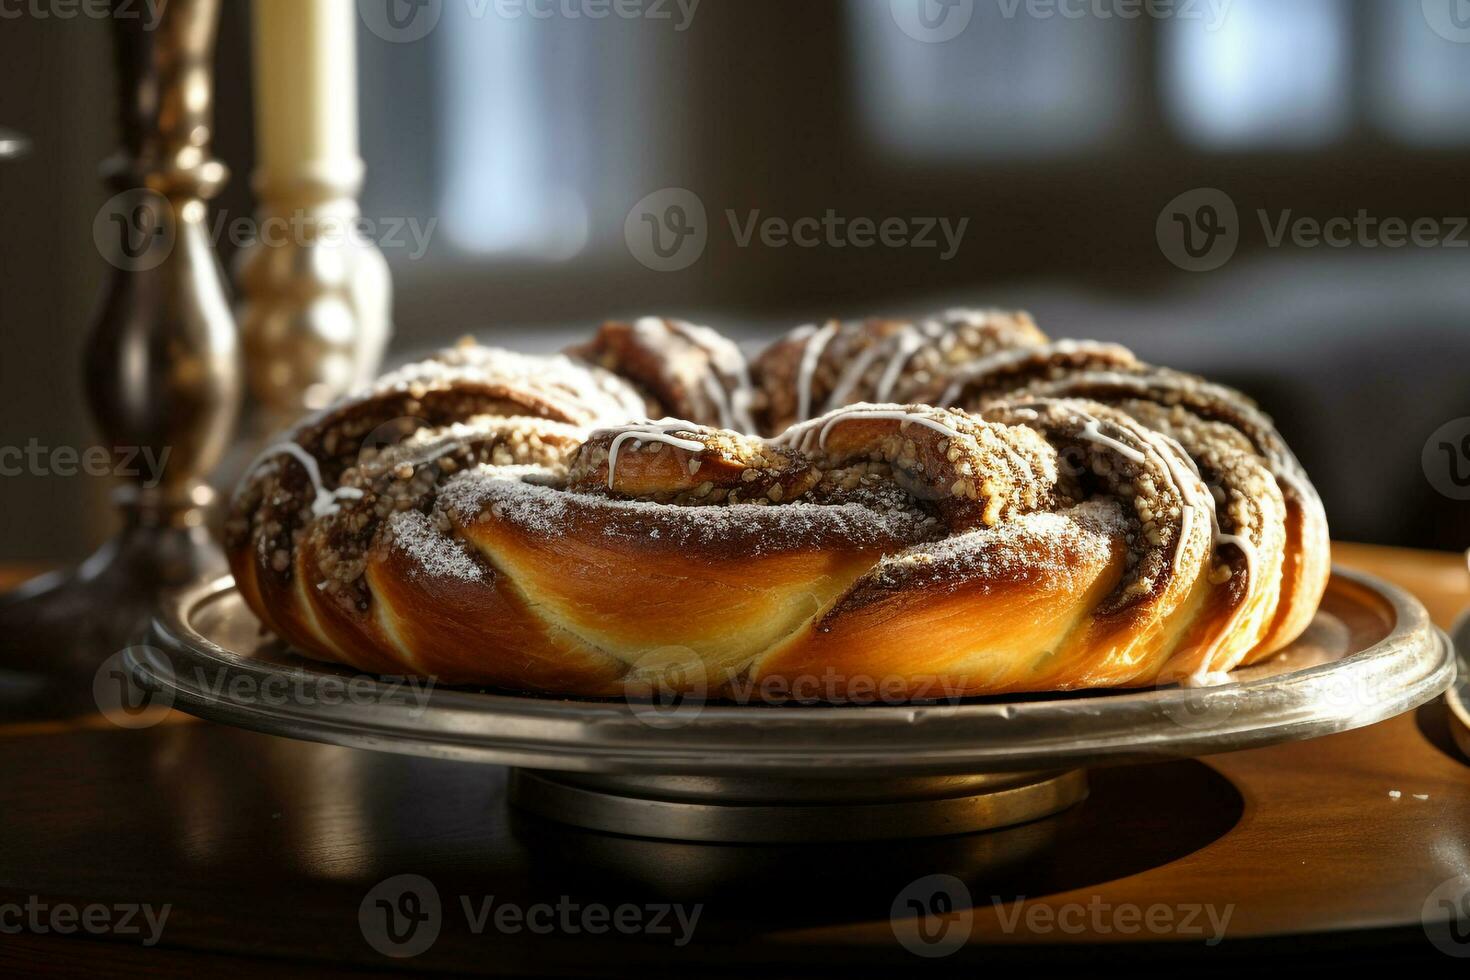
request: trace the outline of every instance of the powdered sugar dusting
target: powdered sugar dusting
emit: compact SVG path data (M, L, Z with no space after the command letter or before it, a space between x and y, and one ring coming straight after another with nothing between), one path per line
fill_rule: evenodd
M575 403L593 420L620 421L641 416L647 407L629 384L601 368L576 362L564 355L527 355L503 349L466 344L440 352L433 358L406 365L381 377L372 384L368 394L412 389L418 386L440 387L459 382L499 383L543 393L561 401Z
M882 512L859 504L821 505L797 501L774 506L746 504L706 507L688 507L573 492L547 485L534 474L513 474L504 468L482 467L456 476L443 487L438 500L458 520L467 521L490 509L499 519L514 523L541 537L585 533L588 520L594 521L605 536L647 540L674 547L697 544L729 544L739 539L741 553L754 554L843 542L853 546L889 547L925 540L942 531L930 517L906 511Z
M405 554L429 574L471 582L484 580L484 570L450 534L439 530L427 516L415 510L394 513L388 520L387 528L393 547Z
M1094 568L1109 558L1112 538L1124 530L1122 510L1113 502L1098 499L1058 513L1042 512L1019 515L1007 523L941 539L884 559L870 575L875 584L887 588L917 584L950 589L970 580L1009 582L1031 577L1051 582L1068 582L1079 570Z

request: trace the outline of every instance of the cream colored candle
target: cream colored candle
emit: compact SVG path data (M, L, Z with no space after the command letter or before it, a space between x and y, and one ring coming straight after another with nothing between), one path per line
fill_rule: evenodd
M254 80L258 182L288 184L318 176L340 180L347 172L358 173L362 165L359 154L356 49L356 12L354 0L254 0Z

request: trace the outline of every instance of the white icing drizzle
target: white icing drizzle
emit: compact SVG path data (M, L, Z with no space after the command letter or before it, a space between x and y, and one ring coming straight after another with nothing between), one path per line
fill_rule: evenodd
M948 407L960 394L966 385L991 373L1013 367L1032 359L1043 359L1053 355L1074 356L1081 354L1107 355L1132 359L1132 352L1118 344L1091 341L1061 340L1042 347L1022 347L999 351L972 363L954 374L954 379L941 395L940 404Z
M832 428L838 423L856 418L884 420L896 420L906 423L914 423L931 429L952 438L960 438L962 434L957 430L936 420L922 415L912 414L900 409L884 411L880 410L865 410L844 412L830 419L821 428L818 439L818 448L825 448L827 438Z
M1083 414L1087 421L1078 437L1083 439L1107 446L1127 458L1137 463L1145 463L1146 455L1142 452L1101 432L1101 421L1093 416L1079 410L1079 414Z
M1192 672L1180 680L1181 686L1190 687L1212 686L1223 683L1229 683L1228 671L1213 671L1216 650L1233 634L1236 625L1250 604L1249 590L1246 595L1231 613L1229 620L1206 651ZM1251 589L1255 582L1256 551L1254 545L1244 536L1220 533L1217 513L1211 510L1213 548L1217 550L1221 545L1232 544L1240 550L1246 562L1246 590Z
M314 498L311 507L314 517L320 517L336 513L340 510L339 499L360 499L364 492L358 488L340 487L331 492L325 488L317 460L298 444L289 440L268 447L253 460L246 472L253 472L260 463L274 456L284 454L292 456L301 464L313 486Z
M710 364L721 377L705 372L702 383L706 395L714 403L719 416L719 427L749 433L757 430L751 410L754 400L754 389L745 359L737 346L711 328L680 320L645 317L635 322L634 329L652 342L664 332L677 335L702 351ZM726 389L726 378L733 385L733 389Z
M1203 510L1212 522L1217 519L1213 499L1206 490L1207 505L1194 503L1199 487L1198 471L1193 461L1178 442L1169 436L1149 430L1143 430L1149 439L1165 444L1163 449L1155 448L1165 464L1169 476L1173 481L1180 497L1181 515L1180 535L1175 547L1174 562L1176 570L1182 568L1181 560L1184 548L1193 532L1196 509ZM1187 465L1189 472L1181 472L1181 463ZM1196 479L1190 480L1192 474Z
M1214 505L1211 497L1212 506L1204 507L1211 525L1212 553L1217 552L1222 545L1233 545L1240 551L1246 564L1245 572L1247 594L1232 612L1229 620L1212 645L1218 647L1231 636L1237 623L1250 605L1249 591L1256 585L1257 549L1247 536L1236 534L1226 534L1221 531L1218 505ZM1228 671L1212 671L1215 650L1211 648L1191 674L1180 681L1185 686L1199 687L1229 682ZM1176 450L1179 458L1196 478L1203 479L1193 458L1178 440L1168 434L1153 432L1153 436ZM1176 546L1176 565L1178 560L1178 550Z
M799 449L810 449L812 434L817 434L817 448L825 448L830 431L840 423L855 419L890 420L918 424L952 438L961 438L961 432L937 420L909 410L902 406L887 406L858 403L814 419L791 427L784 433L768 441L773 445L794 446Z
M719 377L712 372L703 373L701 385L706 396L715 406L718 414L717 423L720 428L729 430L734 424L734 414L723 383Z
M1279 483L1293 490L1306 499L1312 499L1317 495L1304 478L1300 463L1287 447L1277 439L1274 444L1264 444L1241 426L1224 420L1250 441ZM1109 370L1092 370L1068 380L1085 384L1110 385L1130 392L1146 400L1152 390L1166 390L1182 395L1187 394L1187 386L1181 378L1153 374L1135 375ZM1228 389L1205 381L1198 386L1203 393L1220 398L1251 427L1263 434L1275 433L1274 423L1264 413L1246 403Z
M679 438L671 434L678 431L699 432L699 426L686 421L666 418L645 424L636 424L617 429L606 429L593 433L594 436L617 432L610 444L608 452L608 470L607 485L610 490L614 487L616 466L620 449L624 442L633 440L640 444L644 442L657 442L690 452L699 452L705 448L703 443L695 440Z
M1219 530L1218 515L1214 518L1214 533L1213 542L1216 550L1223 545L1234 545L1241 553L1245 561L1246 589L1245 595L1233 611L1225 628L1220 634L1222 641L1233 633L1238 622L1251 604L1250 592L1254 589L1256 582L1257 551L1253 543L1245 535L1223 533ZM1211 671L1213 655L1203 659L1192 678L1194 682L1200 684L1206 683Z
M1245 559L1247 568L1247 576L1251 575L1254 567L1257 552L1254 545L1249 538L1243 535L1222 533L1217 530L1214 538L1216 546L1225 545L1233 545L1241 551Z
M926 339L932 340L944 334L944 324L936 320L905 324L898 333L868 347L844 370L824 406L826 412L841 406L877 359L885 353L889 354L889 360L870 395L874 402L886 402L900 378L904 368L923 346Z
M895 353L880 378L874 392L874 400L880 402L888 401L903 369L923 344L923 335L919 329L912 326L905 328L895 339Z
M873 344L859 354L840 375L837 384L829 395L823 407L824 413L840 407L880 353L883 344Z
M812 382L822 354L833 337L840 330L840 324L833 320L821 328L809 327L812 333L802 353L797 376L797 421L805 421L810 418L811 410Z
M1194 532L1195 509L1202 509L1214 520L1215 511L1212 497L1208 508L1195 502L1198 486L1198 471L1192 460L1178 442L1167 436L1147 429L1141 429L1139 436L1147 448L1152 449L1164 464L1166 473L1178 493L1180 502L1180 529L1173 558L1175 569L1182 568L1183 549ZM1147 454L1100 432L1101 421L1084 410L1073 407L1074 411L1087 421L1078 437L1106 446L1140 464L1147 463ZM1188 473L1182 469L1181 465L1188 467ZM1191 472L1196 479L1190 480Z

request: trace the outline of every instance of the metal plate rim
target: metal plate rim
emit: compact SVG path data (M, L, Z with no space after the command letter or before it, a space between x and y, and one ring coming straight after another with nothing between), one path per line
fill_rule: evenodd
M388 698L380 681L358 678L384 695L372 703L260 705L229 697L230 678L244 676L257 682L289 675L306 684L343 683L343 674L260 663L219 646L190 625L191 613L234 590L228 576L181 590L164 600L151 639L166 656L166 670L144 652L134 650L129 659L149 686L169 692L176 707L206 718L269 733L370 749L566 771L649 773L783 773L833 777L881 773L931 774L1059 768L1194 756L1322 735L1378 722L1430 700L1450 685L1455 674L1453 646L1409 593L1360 572L1334 569L1334 587L1366 591L1393 612L1394 624L1383 640L1336 662L1310 666L1276 678L1197 689L1154 689L1061 699L894 706L703 706L689 725L672 728L650 726L626 704L447 690L433 691L426 711ZM1362 704L1324 704L1322 694L1347 681L1382 686L1381 696ZM222 684L191 684L181 671L187 667L217 671Z

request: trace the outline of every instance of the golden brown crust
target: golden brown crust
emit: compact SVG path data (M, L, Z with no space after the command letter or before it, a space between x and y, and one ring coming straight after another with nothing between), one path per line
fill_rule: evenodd
M993 397L1012 398L1030 395L1089 398L1120 406L1177 439L1183 431L1211 432L1213 440L1247 455L1270 473L1275 492L1261 482L1234 495L1266 503L1278 495L1284 506L1284 551L1278 578L1269 572L1274 562L1265 562L1262 577L1280 595L1267 627L1242 662L1247 664L1259 661L1297 638L1311 621L1330 575L1330 544L1325 512L1318 494L1296 458L1268 418L1249 398L1234 390L1185 373L1134 362L1101 366L1093 360L1076 361L1054 356L1052 369L1028 374L1015 389L986 374L1004 376L1004 372L985 372L980 365L970 370L968 381L976 397L960 406L980 411ZM1198 465L1206 465L1197 440L1189 451Z
M731 345L677 320L610 324L579 354L601 368L463 348L409 369L301 426L254 468L234 501L227 548L242 596L267 626L307 654L377 672L429 675L441 681L565 695L615 696L652 677L720 697L769 682L817 678L817 698L932 697L1200 681L1281 648L1307 624L1326 581L1326 526L1316 494L1268 419L1239 393L1145 365L1113 345L1047 343L1026 317L955 312L928 322L876 321L797 333L757 361L758 393L749 394ZM953 409L899 403L842 405L766 439L720 425L742 411L778 418L836 397L896 391L955 402ZM701 417L652 422L638 416L673 403Z

